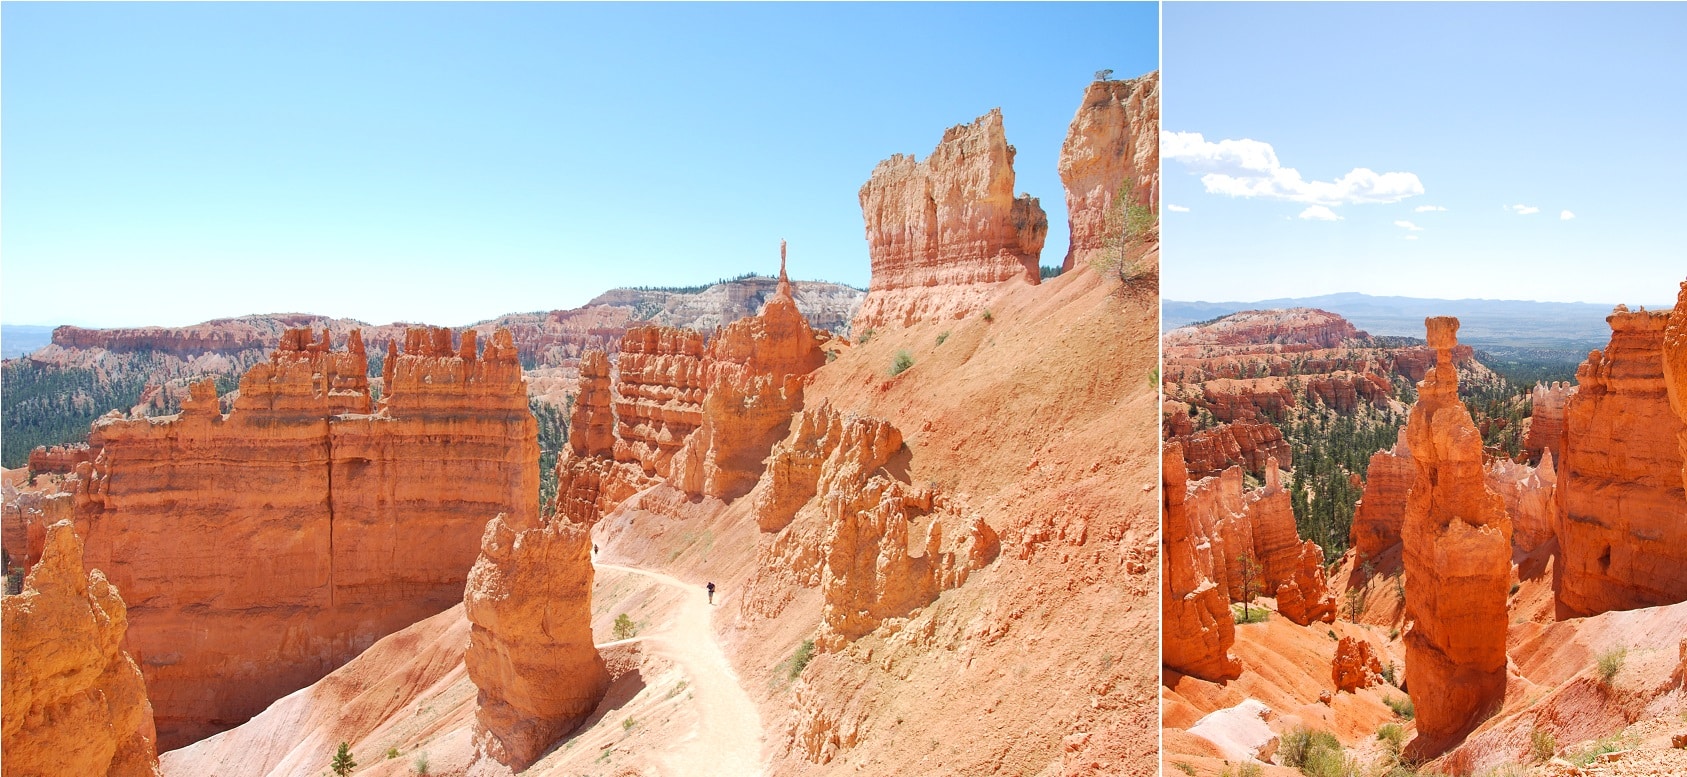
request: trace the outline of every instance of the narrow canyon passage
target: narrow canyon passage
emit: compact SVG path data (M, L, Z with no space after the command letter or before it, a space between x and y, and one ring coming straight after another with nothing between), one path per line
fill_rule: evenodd
M712 610L723 604L710 605L703 587L686 583L665 574L635 567L598 563L595 568L638 575L682 592L681 604L665 628L636 638L654 653L667 658L681 667L696 698L702 719L698 729L663 753L653 755L669 774L732 777L764 774L766 767L762 726L757 710L718 643L711 626ZM726 598L717 591L717 600Z

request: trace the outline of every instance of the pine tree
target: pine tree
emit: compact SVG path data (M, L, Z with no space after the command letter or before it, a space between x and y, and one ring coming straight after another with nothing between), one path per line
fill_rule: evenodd
M340 777L346 777L357 767L347 742L341 741L331 764L332 771Z

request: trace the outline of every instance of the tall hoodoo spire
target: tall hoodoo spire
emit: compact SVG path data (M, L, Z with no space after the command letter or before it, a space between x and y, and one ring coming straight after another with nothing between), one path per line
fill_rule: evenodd
M787 246L786 241L782 239L780 249L781 259L781 263L778 281L778 294L785 297L792 297L792 289L786 273Z

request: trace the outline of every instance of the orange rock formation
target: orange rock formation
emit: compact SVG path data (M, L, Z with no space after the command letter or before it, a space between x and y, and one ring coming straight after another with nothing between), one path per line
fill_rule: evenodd
M47 447L39 446L30 452L27 467L33 473L68 473L74 471L77 465L83 462L92 462L97 456L100 450L85 443L75 443L67 445Z
M524 519L500 515L487 523L479 557L469 575L464 596L465 613L473 625L464 661L469 676L478 688L475 735L476 756L490 758L519 772L588 716L609 686L609 675L593 641L591 628L592 544L587 527L558 516L544 522L530 511Z
M1513 527L1513 543L1516 548L1525 553L1531 552L1553 538L1558 521L1557 476L1550 447L1542 452L1539 465L1533 467L1504 458L1495 459L1486 465L1486 482L1489 490L1501 496Z
M1548 384L1537 384L1531 390L1532 411L1530 425L1525 441L1525 446L1531 462L1538 462L1545 451L1551 449L1555 458L1561 459L1565 450L1565 414L1569 400L1576 393L1576 386L1563 382L1553 382Z
M1423 380L1406 429L1416 473L1402 525L1407 617L1411 622L1405 634L1407 672L1416 709L1417 735L1411 748L1422 755L1436 755L1476 724L1478 717L1502 699L1506 680L1507 595L1510 580L1511 530L1501 499L1485 487L1481 436L1457 394L1458 376L1452 359L1459 321L1450 317L1426 318L1429 346L1436 351L1436 363Z
M1328 588L1321 547L1299 538L1288 491L1282 485L1275 459L1267 462L1265 487L1244 492L1242 468L1232 467L1216 478L1207 478L1189 486L1184 508L1199 533L1207 538L1213 553L1220 559L1214 571L1214 581L1227 591L1230 600L1239 602L1247 598L1244 586L1252 587L1252 594L1276 597L1280 614L1301 625L1334 619L1336 603ZM1253 579L1247 580L1244 565L1254 566Z
M127 625L124 601L100 570L83 572L83 544L68 520L48 526L42 560L25 580L22 593L3 597L2 702L4 774L79 777L98 775L133 777L158 774L153 716L140 670L121 646Z
M1128 201L1158 210L1159 190L1159 73L1155 72L1136 79L1097 81L1089 86L1069 128L1059 159L1059 171L1065 190L1070 229L1070 246L1062 267L1071 271L1080 262L1087 262L1106 247L1106 224L1109 210L1117 207L1121 188L1129 186Z
M1401 541L1401 532L1409 491L1416 476L1416 467L1412 460L1406 432L1403 428L1393 449L1377 451L1370 458L1363 495L1356 508L1350 532L1351 544L1362 558L1375 559Z
M1687 424L1687 281L1684 281L1666 329L1663 350L1666 389L1674 412L1683 423ZM1687 489L1687 425L1686 425L1678 435L1678 449L1683 462L1682 475L1683 487Z
M1210 681L1223 681L1240 676L1241 666L1229 652L1236 636L1226 588L1215 580L1223 573L1224 561L1214 558L1213 542L1199 532L1196 519L1185 510L1188 476L1179 443L1172 442L1163 446L1162 477L1162 664L1177 672Z
M1631 312L1620 305L1607 320L1612 328L1612 340L1604 351L1593 351L1577 371L1578 387L1566 410L1567 440L1557 482L1563 510L1557 529L1560 545L1556 585L1558 611L1562 618L1687 601L1687 496L1682 477L1684 462L1678 437L1687 431L1687 423L1672 410L1665 383L1664 336L1670 317L1664 312Z
M77 481L78 521L88 523L88 565L105 569L130 598L128 647L141 665L156 710L161 747L169 749L238 724L281 696L320 678L383 636L458 602L486 519L501 512L526 519L537 491L537 439L515 351L507 333L496 334L480 355L472 333L455 349L449 329L411 329L402 355L390 348L380 409L372 413L363 343L355 331L342 352L305 330L290 330L270 359L246 372L232 414L220 415L212 382L198 383L179 416L148 419L104 418L95 425L105 438L104 453Z
M879 163L859 192L871 265L870 291L854 318L855 331L891 325L905 326L920 320L958 318L983 308L1003 282L1019 279L1034 284L1039 280L1038 260L1049 225L1036 197L1014 195L1013 147L1006 142L999 108L967 124L951 127L925 162L899 153Z
M1383 667L1371 645L1367 640L1350 637L1341 637L1330 669L1338 691L1352 692L1381 683Z

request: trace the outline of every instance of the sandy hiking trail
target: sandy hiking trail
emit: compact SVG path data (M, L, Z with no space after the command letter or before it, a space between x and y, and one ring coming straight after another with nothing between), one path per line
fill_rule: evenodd
M712 610L721 603L711 606L703 588L660 573L635 567L597 563L596 568L642 576L682 592L682 602L665 629L635 638L651 650L682 667L700 709L701 722L697 731L675 743L672 752L654 755L670 773L701 776L740 777L765 774L767 765L763 749L763 731L757 709L742 687L711 629Z

